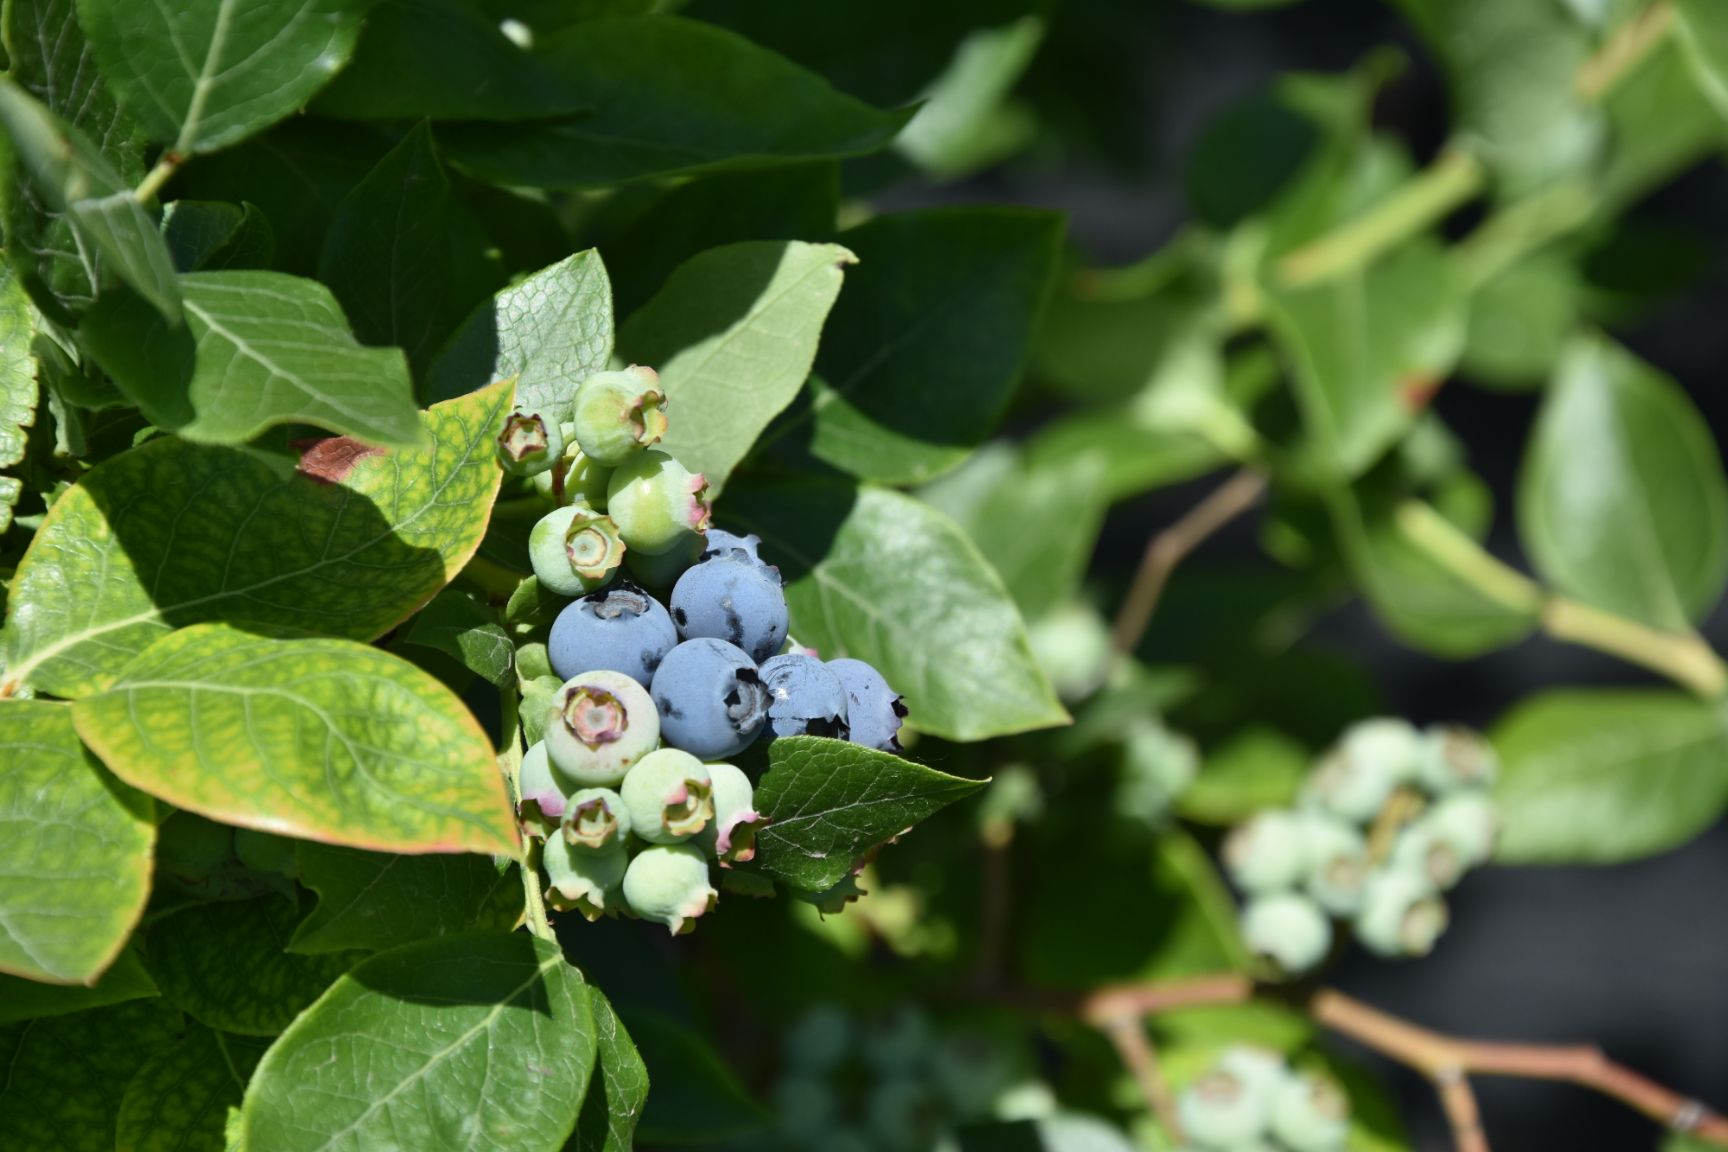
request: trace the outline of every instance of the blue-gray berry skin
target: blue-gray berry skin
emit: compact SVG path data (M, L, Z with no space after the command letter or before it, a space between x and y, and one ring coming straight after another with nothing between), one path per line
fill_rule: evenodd
M902 699L874 667L861 660L843 658L826 662L826 666L839 680L847 696L847 723L851 742L896 754L902 751L897 734L908 711Z
M746 652L754 661L765 661L780 650L788 630L788 609L777 571L734 550L707 556L681 574L670 595L671 615L684 639L704 637L724 640Z
M646 687L664 656L678 643L677 630L666 607L635 585L625 582L576 600L562 610L552 626L547 648L553 671L564 681L588 671L606 670L624 673Z
M710 527L706 533L703 556L724 554L733 551L743 551L750 559L760 561L759 551L761 543L760 538L754 534L738 535L720 528Z
M795 735L811 735L847 739L849 732L846 690L838 676L819 660L801 653L787 653L761 663L759 674L771 697L764 734L766 740Z
M762 728L768 714L769 695L759 676L755 662L738 647L714 638L696 638L677 645L663 658L652 679L651 693L661 716L661 735L666 744L706 760L723 760L748 747Z

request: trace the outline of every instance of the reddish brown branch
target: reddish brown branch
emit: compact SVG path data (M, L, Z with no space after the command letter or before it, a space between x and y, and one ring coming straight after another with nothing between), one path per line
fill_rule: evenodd
M1171 1140L1180 1143L1183 1137L1173 1095L1162 1073L1154 1045L1146 1032L1142 1016L1119 1016L1103 1026L1125 1065L1133 1076L1158 1123Z

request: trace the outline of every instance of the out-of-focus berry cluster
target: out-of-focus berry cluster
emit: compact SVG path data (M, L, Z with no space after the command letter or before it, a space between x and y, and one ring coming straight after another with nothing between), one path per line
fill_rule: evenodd
M1341 1152L1347 1145L1350 1123L1350 1100L1331 1078L1290 1068L1282 1054L1246 1045L1226 1049L1211 1068L1181 1092L1177 1100L1177 1119L1185 1139L1184 1152Z

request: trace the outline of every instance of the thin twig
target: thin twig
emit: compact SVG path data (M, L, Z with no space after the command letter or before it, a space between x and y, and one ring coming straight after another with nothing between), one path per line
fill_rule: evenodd
M1605 98L1666 40L1674 25L1675 10L1671 0L1657 0L1623 23L1579 69L1575 76L1575 86L1579 97L1590 102L1599 102Z
M1176 567L1197 547L1226 524L1261 501L1267 487L1264 474L1251 468L1239 471L1181 517L1150 540L1127 595L1117 615L1113 630L1113 646L1118 653L1134 651L1150 622L1167 581Z
M148 205L157 197L163 187L184 162L184 157L173 149L164 152L155 166L150 170L133 191L133 197L140 204Z
M1454 1069L1436 1075L1433 1079L1452 1134L1456 1152L1491 1152L1474 1093L1467 1077L1461 1070Z
M1122 1015L1106 1024L1104 1030L1111 1040L1124 1064L1129 1069L1164 1133L1175 1143L1180 1144L1183 1137L1173 1095L1162 1073L1154 1046L1139 1015Z

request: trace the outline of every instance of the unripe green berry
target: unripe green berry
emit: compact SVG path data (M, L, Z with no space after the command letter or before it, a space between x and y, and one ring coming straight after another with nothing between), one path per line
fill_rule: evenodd
M692 473L668 454L652 449L637 454L615 469L608 483L607 509L627 545L646 554L660 554L688 545L689 538L706 530L710 513L704 476Z
M1305 889L1325 911L1334 916L1352 916L1359 907L1370 866L1366 842L1359 828L1327 813L1318 811L1307 814L1308 868L1304 884Z
M1236 1147L1258 1139L1265 1133L1269 1117L1269 1102L1239 1075L1223 1069L1214 1069L1199 1078L1179 1095L1177 1103L1178 1121L1184 1133L1193 1140L1209 1148Z
M1456 724L1429 727L1423 735L1423 745L1418 770L1418 781L1434 795L1443 796L1462 789L1490 787L1498 773L1498 756L1486 739L1473 730Z
M1382 957L1427 955L1448 924L1447 905L1426 877L1418 873L1395 867L1378 871L1371 875L1365 890L1363 905L1355 920L1356 935L1371 950Z
M1140 719L1130 726L1122 747L1120 779L1116 794L1115 810L1149 825L1160 825L1167 817L1172 806L1193 781L1199 766L1198 749L1190 738L1174 733L1157 721Z
M675 935L689 931L696 919L714 907L719 893L710 885L706 856L699 849L687 844L649 845L631 859L623 881L624 898L632 911L641 918L664 925Z
M1458 854L1465 869L1474 868L1486 863L1492 858L1499 830L1499 821L1494 801L1488 792L1474 790L1454 793L1440 799L1422 819L1422 823L1434 829L1436 834L1446 840Z
M664 748L644 756L624 777L620 791L634 834L650 843L669 844L687 840L703 830L716 816L710 769L694 756L679 749Z
M625 778L626 771L653 751L660 737L658 712L646 689L629 676L615 672L598 670L583 673L566 682L555 696L545 722L545 743L552 769L571 785L570 792L580 787L614 787Z
M557 778L551 766L545 743L541 741L530 746L524 755L518 774L518 816L528 832L537 838L545 838L561 825L568 811L568 789Z
M1252 894L1269 893L1297 887L1309 868L1309 841L1306 817L1302 813L1284 809L1267 809L1256 814L1229 834L1222 847L1223 861L1231 880L1241 891Z
M734 862L747 862L755 857L755 832L768 822L754 807L753 787L747 776L739 769L728 763L713 763L706 766L711 778L714 818L695 840L725 868Z
M1034 657L1064 703L1077 703L1091 696L1105 683L1114 660L1109 629L1097 611L1084 602L1074 601L1052 610L1031 623L1028 629L1028 637Z
M1434 827L1425 818L1401 830L1393 847L1390 857L1390 866L1396 870L1417 875L1437 890L1446 890L1456 885L1466 870L1461 855L1445 836L1437 835Z
M667 430L666 398L653 369L633 365L625 369L599 373L584 379L578 388L574 404L574 435L586 457L604 466L616 467L660 440Z
M1250 952L1270 962L1279 976L1293 977L1311 970L1326 956L1332 941L1331 924L1317 904L1310 898L1293 893L1281 892L1254 898L1243 908L1240 925L1244 943Z
M664 553L650 554L633 547L626 552L625 565L632 579L646 589L664 596L670 591L680 577L703 553L706 544L703 535L692 533L686 536L683 541Z
M1273 1097L1270 1118L1271 1132L1281 1144L1292 1152L1342 1152L1346 1145L1349 1129L1349 1100L1331 1080L1304 1073L1291 1076Z
M280 874L291 878L298 877L299 871L293 839L255 829L241 828L234 832L234 852L240 861L254 871Z
M513 475L530 476L551 470L563 452L563 436L558 423L538 413L518 409L506 418L504 427L497 440L499 461L505 470Z
M552 467L531 477L530 483L537 493L552 505L585 504L597 510L604 510L611 469L593 461L583 453L573 439L572 425L564 424L565 449Z
M1290 1073L1286 1060L1280 1052L1254 1045L1239 1044L1231 1046L1223 1051L1215 1062L1215 1068L1231 1073L1260 1096L1269 1105L1274 1095L1288 1080Z
M1346 819L1364 825L1372 822L1398 787L1414 780L1422 752L1422 739L1413 727L1402 720L1383 718L1360 722L1346 730L1338 746L1323 759L1310 782L1311 793L1325 808Z
M631 860L619 841L609 848L598 851L587 850L571 844L564 836L556 835L547 838L542 851L542 861L549 883L546 899L552 907L562 910L575 910L591 921L619 910L619 897Z
M604 788L589 788L578 791L570 797L566 818L562 826L563 837L575 848L597 851L623 846L631 831L629 810L618 792Z
M611 581L623 559L625 544L618 527L611 518L584 505L567 505L550 511L534 525L529 538L529 557L535 576L544 587L557 594L574 597L598 590Z

